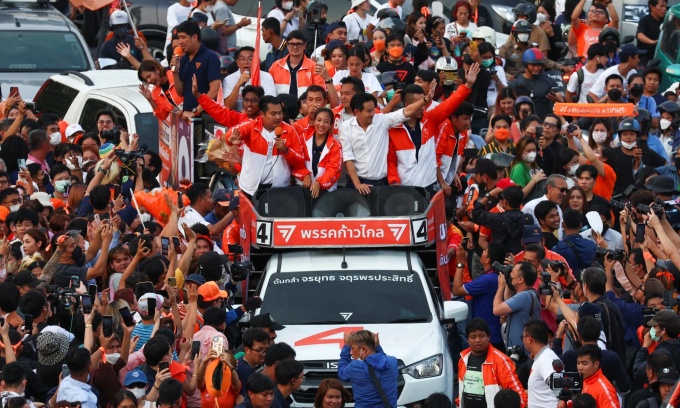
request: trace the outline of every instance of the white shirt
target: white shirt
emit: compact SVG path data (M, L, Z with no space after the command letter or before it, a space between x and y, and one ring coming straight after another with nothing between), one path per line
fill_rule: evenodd
M167 13L166 18L168 30L167 31L165 46L163 52L171 42L172 33L172 29L181 23L187 20L192 8L191 5L184 7L180 3L176 3L167 8Z
M225 99L232 93L241 76L241 71L237 69L237 71L229 75L223 80L222 87L223 95ZM276 96L276 91L275 84L271 75L267 72L260 70L260 85L264 90L265 95ZM241 112L243 111L243 98L241 92L246 85L251 85L251 79L245 85L240 88L236 106L234 110Z
M473 32L477 30L477 25L473 22L469 22L467 27L462 26L455 21L450 23L445 26L445 37L449 39L449 40L453 37L457 36L462 32L466 32L466 37L471 38Z
M63 379L60 384L57 396L57 401L67 401L80 402L82 408L98 408L98 401L96 395L91 391L92 387L87 384L74 379L70 376Z
M495 81L491 80L489 87L487 91L487 106L491 108L495 105L498 94L498 87ZM508 84L506 76L503 68L497 65L494 65L494 71L498 77L499 80L503 86L507 86Z
M356 12L344 16L342 21L345 22L347 29L347 39L350 41L359 40L363 41L367 41L364 31L367 26L372 19L372 15L367 14L363 20Z
M615 65L603 71L592 86L589 92L591 92L600 98L602 98L606 93L604 89L605 85L605 81L608 76L615 74L624 77L618 70L619 65ZM623 88L626 89L627 87L627 80L629 76L636 73L636 69L631 69L625 77L623 82Z
M1 393L0 394L0 402L2 407L5 407L7 403L11 398L20 397L24 397L24 396L12 391L5 391ZM32 401L27 399L27 404L28 404L30 408L36 408Z
M589 72L584 66L582 69L584 74L583 77L583 81L580 86L581 86L578 103L587 103L587 95L596 81L601 75L604 71L603 69L599 69L594 73ZM578 81L578 75L576 71L570 76L567 87L567 91L573 93L577 93L579 84Z
M530 201L524 206L522 210L524 214L531 215L534 221L534 225L540 225L534 213L535 208L538 203L548 200L547 196L545 195ZM561 221L560 223L560 227L558 231L558 239L562 241L563 235L563 229ZM562 208L558 205L557 207L560 219L561 220L563 219Z
M370 180L378 180L387 176L387 160L389 136L388 130L407 120L404 114L404 109L385 114L376 114L365 132L359 125L355 116L341 125L338 138L342 146L344 161L353 161L358 176Z
M275 163L275 160L280 157L278 155L275 159L273 156L273 148L276 137L275 133L268 131L263 127L261 131L262 136L268 141L268 149L267 156L261 178L260 183L263 184L273 184L273 167Z
M194 9L194 11L190 13L190 17L194 15L196 13L201 13L207 16L208 20L207 24L206 22L206 27L211 27L214 23L215 21L214 16L212 12L205 12L199 9Z
M558 402L557 398L549 385L550 376L554 371L552 364L553 360L559 359L557 355L551 350L549 346L545 346L537 355L534 360L528 380L527 386L528 400L528 408L537 408L556 407Z
M383 4L377 9L375 14L372 18L370 22L370 24L374 26L374 27L378 27L380 20L378 19L378 15L380 10L388 8L392 8L389 1L387 1L387 2ZM397 5L396 10L400 19L402 19L402 7Z
M610 228L604 233L603 238L607 244L608 249L616 250L619 249L624 249L623 241L622 236L619 232L611 228ZM581 236L586 239L595 242L593 235L593 231L591 227L585 231L581 232Z
M362 72L362 81L365 87L365 93L371 93L377 92L378 94L382 93L383 89L381 85L373 74ZM341 85L340 81L344 78L349 76L349 70L341 70L336 72L333 78L333 84L337 87Z
M194 225L198 223L208 226L210 225L197 211L190 206L187 206L184 210L184 214L179 218L178 223L179 231L183 233L182 225L184 222L188 227L192 227Z
M299 30L299 17L294 17L286 26L285 30L282 34L282 38L286 38L289 33L294 30ZM278 8L273 8L267 15L267 17L273 17L280 21L278 22L283 22L286 14L284 11Z

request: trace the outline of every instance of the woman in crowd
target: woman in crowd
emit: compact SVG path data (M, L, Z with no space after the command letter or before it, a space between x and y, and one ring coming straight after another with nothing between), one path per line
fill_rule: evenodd
M343 70L337 71L333 77L333 82L337 89L340 87L340 81L345 77L350 76L358 78L362 80L365 87L365 91L377 97L379 93L382 93L382 87L374 75L364 71L365 63L368 59L368 53L366 49L363 45L358 44L351 48L348 53L347 62L347 70Z
M451 22L445 26L445 38L449 40L454 48L450 48L455 56L463 55L461 45L469 43L473 32L477 29L477 25L470 20L472 13L472 8L469 2L464 0L459 0L452 9Z
M517 143L515 149L515 157L511 165L510 178L519 186L524 187L531 183L535 184L538 182L532 177L538 173L543 173L536 160L538 149L538 144L535 139L528 137L522 137Z
M579 154L570 149L566 149L562 148L557 154L555 162L555 167L552 174L559 174L566 177L567 187L570 188L577 184L576 175L576 171L579 166ZM552 143L558 143L557 141Z
M314 401L314 408L344 408L346 404L350 402L351 398L348 391L344 387L340 381L334 378L325 379L320 382Z
M517 98L513 88L505 87L499 91L493 108L488 110L491 114L490 121L491 125L494 116L500 114L508 115L515 123L514 110L514 105ZM517 140L521 137L519 133L519 128L511 124L510 129L510 135L513 141ZM485 142L489 143L493 140L490 126L485 137ZM513 131L517 133L513 136Z
M406 29L405 44L411 44L415 46L424 41L425 37L426 17L419 12L415 11L409 15L406 22L407 26Z
M368 12L371 8L371 4L369 0L352 0L350 12L341 19L345 22L347 29L347 37L348 41L353 42L366 43L368 40L366 36L366 28L373 17Z
M302 186L311 190L312 198L318 198L321 191L334 191L337 187L337 182L340 176L342 167L342 150L339 142L331 135L334 118L333 112L330 109L324 108L319 109L314 117L314 127L309 129L305 135L307 152L309 159L306 163L306 168L309 173L303 176L302 174L295 174L301 181Z
M327 44L323 53L325 61L325 65L329 76L333 77L337 71L347 71L347 61L348 53L345 44L338 40L332 40Z
M371 56L372 66L375 67L384 60L386 47L386 42L387 34L383 29L377 28L373 30L372 37L373 48L370 54Z
M171 112L179 106L183 101L183 96L178 94L174 85L174 76L167 73L167 69L163 67L156 61L144 60L138 70L138 74L139 80L143 83L139 87L140 93L148 100L152 107L155 116L162 120L166 119ZM149 89L148 85L154 85L153 91Z
M550 50L548 53L548 58L553 61L557 61L561 59L561 48L556 44L559 42L563 42L561 27L556 22L556 16L554 2L545 1L540 4L537 9L537 19L536 23L547 35L550 45Z
M45 234L45 233L37 229L30 229L24 234L22 247L24 255L25 255L22 261L21 270L36 260L42 260L44 261L49 260L49 253L46 251L49 244L49 240Z

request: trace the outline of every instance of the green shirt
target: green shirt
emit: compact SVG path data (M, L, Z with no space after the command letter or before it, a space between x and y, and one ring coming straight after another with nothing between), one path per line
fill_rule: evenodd
M520 161L520 162L516 164L511 168L510 175L510 179L515 182L518 186L524 187L530 182L531 178L531 168L524 161Z

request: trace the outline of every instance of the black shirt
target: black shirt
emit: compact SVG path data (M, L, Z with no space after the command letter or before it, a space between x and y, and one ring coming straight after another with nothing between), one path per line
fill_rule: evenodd
M645 35L652 40L658 40L660 36L660 27L662 23L662 20L657 20L650 14L648 14L640 19L638 25L636 34L641 33ZM653 58L656 47L656 44L646 44L637 39L637 49L646 50L646 53L640 55L640 63L645 64Z
M477 356L471 353L469 356L466 373L464 377L461 385L463 388L462 396L463 404L466 408L487 408L484 392L484 384L482 374L482 364L486 361L487 353L481 356ZM470 391L474 393L468 393L467 391Z
M537 78L527 78L523 75L521 75L509 83L509 86L513 88L524 87L530 91L529 97L533 100L536 110L536 114L543 119L547 114L552 112L552 102L546 98L547 94L550 93L553 88L557 88L558 84L551 78L544 73L541 73Z
M559 243L559 241L555 236L553 233L544 231L542 233L544 239L545 247L548 248L552 248Z
M622 192L630 185L634 184L633 165L634 157L624 154L621 146L620 146L613 149L613 158L609 163L613 166L617 176L614 188L614 195L618 194ZM658 167L665 165L666 160L650 149L648 149L642 158L642 162L645 166Z
M412 141L414 143L416 155L416 161L417 159L419 150L422 144L422 140L421 127L420 121L418 120L415 127L411 128L408 122L404 122L404 125L407 130Z
M326 145L327 141L327 137L326 137L321 145L317 145L315 141L312 142L312 168L314 176L316 176L318 171L318 164L320 160L320 157Z
M593 206L595 206L608 208L609 206L609 201L605 199L605 198L598 195L593 194L593 196L591 200L587 202L587 208L592 210Z
M115 60L118 63L129 63L116 49L118 43L123 43L130 46L130 52L134 58L141 62L143 59L142 53L135 44L133 36L129 35L123 40L114 37L104 43L100 49L99 58L107 58Z
M288 59L288 66L290 73L290 84L289 95L294 95L297 99L298 95L297 74L302 65L302 60L296 67L292 67L290 63L290 59Z
M390 61L381 61L377 66L377 68L381 73L393 71L396 73L396 78L397 80L406 84L414 84L416 75L417 72L414 66L409 63L403 62L396 64Z
M86 282L87 278L88 267L79 267L75 265L65 264L59 264L55 272L54 277L54 283L58 286L62 288L69 288L71 280L71 276L76 275L78 276L81 282Z

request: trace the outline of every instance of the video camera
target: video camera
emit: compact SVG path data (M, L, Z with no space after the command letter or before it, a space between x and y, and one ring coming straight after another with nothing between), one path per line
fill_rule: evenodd
M643 204L638 204L637 208L636 206L636 211L641 214L648 215L653 211L657 216L660 220L663 216L664 212L663 205L658 203L654 203L651 207Z
M626 252L622 249L610 249L602 248L598 246L596 249L595 254L597 256L604 257L608 254L612 260L617 261L623 261L626 257Z
M550 382L549 380L550 387L558 398L558 399L566 402L572 399L573 395L579 394L582 392L583 384L583 379L580 373L576 372L563 372L564 366L561 360L557 359L552 362L555 372L550 375Z
M628 199L637 189L635 186L631 184L621 193L617 195L612 196L612 200L610 202L610 206L614 209L615 209L614 205L615 201L617 206L621 204L622 202L626 202ZM621 211L624 207L625 209L625 204L622 209L617 211Z
M66 314L71 314L70 308L74 305L77 310L81 296L75 293L75 289L69 288L63 288L57 285L47 285L46 288L47 298L54 315L58 316Z
M517 365L526 361L527 357L522 346L511 346L506 349L506 355Z
M610 204L611 209L617 212L621 212L625 209L630 207L630 204L626 202L616 201L618 200L611 199Z
M114 126L113 128L101 131L101 138L106 140L108 142L112 143L116 145L120 144L120 140L121 132L120 128L118 126Z
M124 167L130 167L129 163L139 158L144 159L145 150L141 149L134 151L126 151L123 149L115 149L114 152L121 162ZM134 165L133 168L137 168Z
M643 323L644 321L643 326L647 327L648 322L652 319L659 310L659 309L655 308L645 307L643 309L642 307Z

